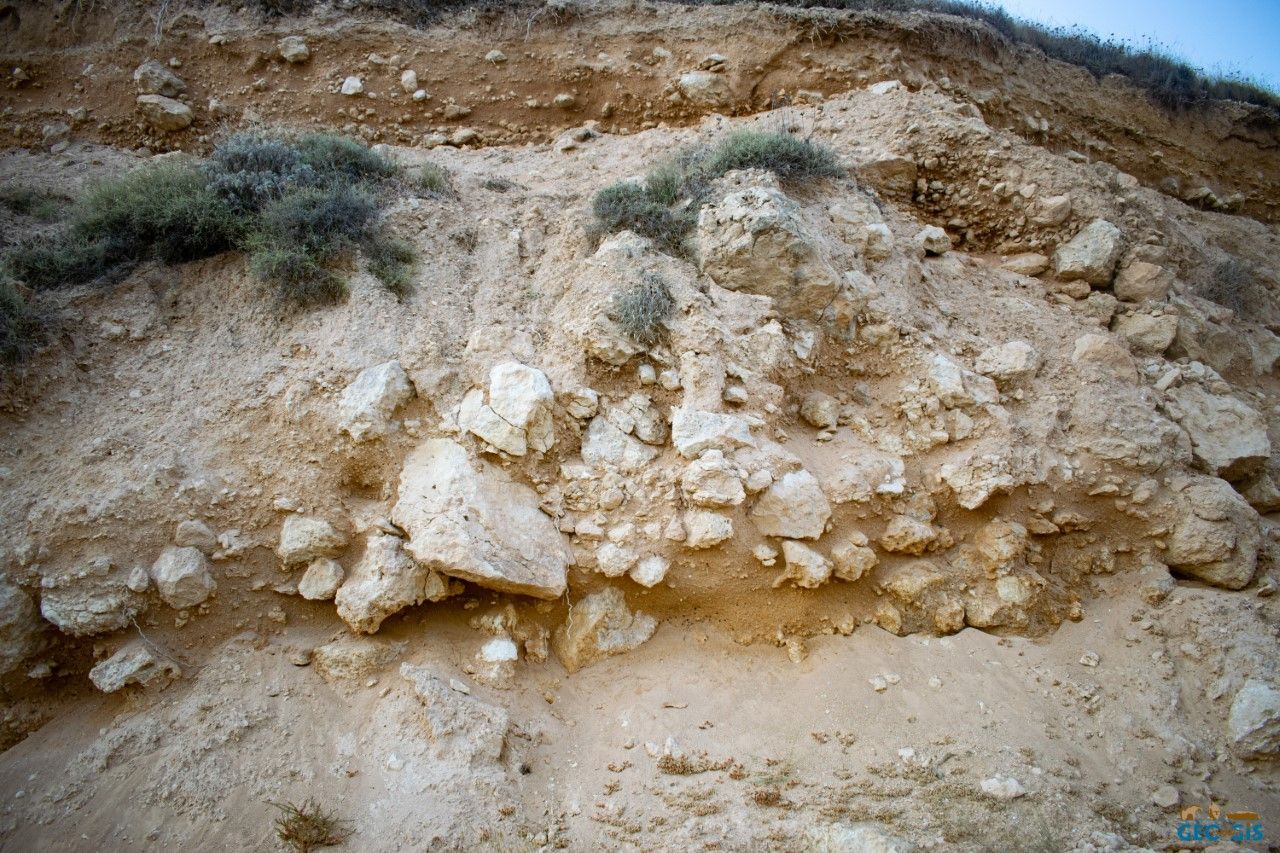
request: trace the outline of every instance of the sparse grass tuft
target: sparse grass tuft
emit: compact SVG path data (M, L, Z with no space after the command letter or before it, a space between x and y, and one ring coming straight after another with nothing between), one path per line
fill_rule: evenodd
M379 236L365 241L361 248L369 270L386 288L399 296L405 296L410 290L416 258L416 254L412 245L407 241L397 238L388 238Z
M612 318L627 336L642 346L650 347L660 341L665 333L664 322L674 308L674 301L666 282L656 274L646 273L639 282L615 295L612 306Z
M417 189L428 195L442 197L454 196L455 192L450 174L445 168L433 163L424 163L417 176L415 183Z
M1244 317L1248 313L1254 298L1253 289L1253 276L1247 268L1237 260L1233 258L1218 263L1214 268L1208 280L1198 288L1199 295L1233 311L1237 316Z
M352 833L351 825L337 817L335 812L325 811L316 800L309 798L299 806L288 803L270 803L281 812L274 824L277 838L299 853L306 853L319 847L334 846L343 843Z
M28 216L43 222L54 222L64 211L71 201L68 197L57 193L24 186L2 186L0 190L0 206L19 216Z
M602 235L630 230L652 240L666 251L679 254L683 239L693 225L687 213L674 210L649 194L647 188L636 184L623 182L608 186L595 195L592 206L597 231Z
M44 340L45 322L24 300L17 286L11 279L0 274L0 363L13 364L23 360Z

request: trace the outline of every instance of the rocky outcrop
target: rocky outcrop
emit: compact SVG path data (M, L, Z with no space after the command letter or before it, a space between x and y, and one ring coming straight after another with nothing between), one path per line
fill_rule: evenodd
M87 636L107 633L125 627L142 608L142 598L127 586L127 579L108 557L91 559L82 569L43 578L41 583L40 614L64 633L74 636ZM198 551L190 550L203 559Z
M346 547L347 537L337 530L327 520L297 515L291 515L285 519L282 526L276 552L286 566L308 563L319 558L336 556Z
M1243 759L1280 759L1280 689L1259 679L1249 679L1237 693L1232 703L1228 719L1228 735L1232 751Z
M1242 479L1260 469L1270 458L1271 448L1266 423L1260 414L1234 397L1213 394L1198 385L1188 384L1169 390L1170 414L1190 436L1195 457L1212 473L1230 481Z
M399 499L392 511L392 520L409 535L406 550L420 563L441 573L496 590L547 599L557 598L565 592L568 554L554 522L541 511L538 493L484 462L473 463L463 446L449 439L431 439L417 447L406 460L400 478Z
M816 539L822 536L831 514L831 507L817 479L807 470L802 469L785 474L770 485L756 502L751 511L751 517L757 529L764 535L793 539Z
M703 207L699 214L697 230L697 252L702 270L722 288L772 297L784 316L812 319L820 315L835 298L840 287L840 279L818 247L816 238L801 218L798 206L779 191L766 186L755 186L726 196L721 202Z

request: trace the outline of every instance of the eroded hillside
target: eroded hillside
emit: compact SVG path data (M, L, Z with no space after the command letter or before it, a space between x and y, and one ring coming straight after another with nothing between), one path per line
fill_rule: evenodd
M988 849L1165 850L1190 804L1279 818L1274 515L1280 503L1274 127L1236 103L1174 117L1113 78L1099 83L1021 52L963 52L959 19L854 15L830 33L772 9L599 5L557 15L412 28L322 11L313 18L262 20L214 8L170 14L155 46L129 17L84 17L80 36L50 26L13 60L31 79L5 93L8 143L29 145L58 112L87 108L39 145L0 154L0 182L71 194L175 147L197 153L256 118L274 125L332 125L372 142L407 175L443 166L450 192L399 191L379 227L411 243L419 262L403 295L388 291L355 255L345 302L283 314L235 251L183 265L143 264L114 285L51 289L31 297L56 319L57 336L5 380L3 652L8 750L0 756L0 836L6 849L237 849L274 844L271 803L315 797L351 823L353 849ZM592 216L596 193L620 181L633 189L682 152L715 152L746 129L831 150L838 168L800 180L777 167L705 171L667 200L680 237L654 239ZM191 125L161 134L140 112L134 68L155 55L186 88L159 96L191 110ZM54 228L10 212L15 236ZM22 6L19 33L42 18ZM659 319L636 325L637 303Z

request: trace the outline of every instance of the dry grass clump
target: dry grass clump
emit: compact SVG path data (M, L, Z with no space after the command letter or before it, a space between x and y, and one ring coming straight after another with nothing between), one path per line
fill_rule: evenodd
M280 812L274 823L277 838L299 853L306 853L317 848L341 844L350 836L352 831L348 823L339 819L334 812L325 811L314 799L309 798L300 805L288 803L272 803Z
M674 301L666 282L656 274L646 274L641 280L616 294L612 306L612 318L627 336L642 346L651 347L663 337L665 331L664 322L674 309Z

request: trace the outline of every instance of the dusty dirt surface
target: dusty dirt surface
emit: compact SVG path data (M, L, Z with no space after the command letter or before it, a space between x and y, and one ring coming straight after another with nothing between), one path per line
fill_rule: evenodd
M4 381L0 429L0 657L6 701L0 771L0 850L274 849L273 804L315 798L351 824L347 849L1176 850L1208 847L1177 832L1214 812L1255 813L1269 850L1280 827L1277 580L1280 316L1273 143L1240 132L1234 105L1175 121L1123 86L1010 53L977 61L940 35L961 23L875 17L827 39L757 7L580 6L572 18L457 22L421 32L335 14L268 24L218 7L167 10L157 46L140 10L43 25L39 8L16 4L23 84L4 91L9 148L0 153L0 183L73 195L168 148L204 149L218 133L249 122L335 125L377 143L411 175L428 162L450 171L452 197L403 188L383 226L413 243L420 257L411 292L397 299L354 261L348 300L313 312L281 312L235 253L181 266L142 266L117 285L40 293L59 336ZM674 257L633 234L592 235L589 202L598 189L744 127L798 134L830 146L848 174L794 187L755 170L728 174L711 190L688 256ZM138 130L131 70L148 56L177 57L198 115L192 129L156 139ZM639 346L618 332L609 300L635 281L659 277L676 304L659 345ZM346 573L336 604L297 594L309 560L285 560L284 529L301 519L329 521L334 540L316 548ZM411 389L353 433L342 402L364 371L396 361ZM484 425L476 410L503 408L494 372L515 367L550 386L524 427ZM485 577L473 560L514 534L477 492L518 508L528 552L492 561L514 572L550 562L563 578ZM154 581L171 545L205 567L217 590L178 607ZM667 88L712 53L731 100L698 108ZM1110 264L1091 287L1061 264L1102 222L1115 228ZM167 674L103 694L87 674L140 648ZM1157 187L1170 175L1248 197L1230 212L1199 210ZM52 146L31 144L36 127L80 103L91 115ZM277 37L304 34L313 56L297 66L273 59ZM435 597L394 588L397 571L440 586ZM431 98L414 102L398 81L410 65ZM7 240L49 226L6 213ZM1235 294L1220 292L1223 265L1245 272ZM365 76L363 96L336 94L346 75ZM1022 116L1040 111L1050 130L1030 135ZM447 144L461 124L479 131L475 142ZM973 92L999 78L1001 94L982 101ZM443 122L449 102L473 113Z
M956 17L791 10L748 4L706 8L657 3L580 2L555 4L528 13L462 18L423 30L334 10L303 21L198 4L52 4L19 2L5 5L8 52L0 52L0 63L24 73L0 91L0 143L30 146L46 138L48 125L71 124L77 138L128 147L204 149L225 128L253 122L333 126L375 141L417 146L467 127L479 132L472 145L551 141L563 129L595 119L614 133L692 124L711 112L738 116L896 78L912 89L935 85L978 108L987 122L1052 150L1111 163L1145 183L1197 205L1241 211L1271 222L1280 214L1280 119L1265 108L1230 102L1174 114L1159 107L1118 75L1097 80L1081 69L1004 41L988 29ZM157 137L137 118L130 77L141 56L179 64L197 121L180 134ZM683 97L678 80L713 54L725 56L724 87L711 99ZM277 52L280 37L304 33L313 57L302 65L283 62ZM403 69L413 69L427 98L416 102L398 83ZM345 77L361 77L367 97L354 99L338 93Z

